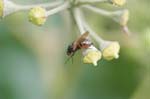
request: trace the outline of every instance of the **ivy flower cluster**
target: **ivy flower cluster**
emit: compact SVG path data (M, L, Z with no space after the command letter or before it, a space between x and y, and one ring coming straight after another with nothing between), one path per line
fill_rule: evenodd
M119 57L120 46L118 41L111 41L102 39L98 34L94 32L87 22L84 16L82 8L87 10L99 14L97 15L102 15L107 17L113 20L119 24L121 24L120 25L124 31L124 32L129 33L127 25L127 23L129 19L129 11L126 9L119 10L115 11L108 11L104 9L94 6L94 4L103 3L108 3L115 7L117 6L119 7L123 6L126 2L126 0L63 0L46 3L40 4L24 5L15 3L9 0L0 0L0 17L3 18L4 18L9 15L19 11L28 11L28 21L38 26L43 26L46 21L48 17L52 15L60 12L64 10L66 10L70 12L70 14L73 14L73 16L72 20L75 20L77 26L81 35L87 31L89 32L91 38L92 38L100 45L97 47L93 45L92 44L89 48L83 49L82 50L83 58L83 62L86 63L91 63L95 66L96 66L98 61L100 61L102 57L107 60L109 60L118 59Z

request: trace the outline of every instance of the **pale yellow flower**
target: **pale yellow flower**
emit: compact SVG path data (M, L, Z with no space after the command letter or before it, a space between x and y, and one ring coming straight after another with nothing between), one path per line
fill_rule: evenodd
M104 59L109 60L111 60L115 58L116 59L120 58L119 57L120 46L118 42L110 42L104 49L103 47L102 54L104 58Z
M93 46L88 49L85 49L84 52L83 56L84 55L83 61L84 63L93 64L95 66L97 66L97 62L101 59L101 52L98 50Z
M46 19L46 10L44 8L40 7L36 7L32 8L29 12L29 14L28 18L29 16L29 21L36 25L43 25L45 23Z

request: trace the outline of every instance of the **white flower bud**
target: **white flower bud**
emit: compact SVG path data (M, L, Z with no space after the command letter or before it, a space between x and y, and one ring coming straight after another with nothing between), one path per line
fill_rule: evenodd
M7 0L0 0L0 17L4 17L13 13L20 10L19 6L12 2L13 1Z

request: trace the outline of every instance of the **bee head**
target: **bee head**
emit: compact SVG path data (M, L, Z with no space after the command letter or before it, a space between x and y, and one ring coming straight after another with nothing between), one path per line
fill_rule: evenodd
M67 55L69 56L74 52L73 49L73 45L69 45L67 49Z

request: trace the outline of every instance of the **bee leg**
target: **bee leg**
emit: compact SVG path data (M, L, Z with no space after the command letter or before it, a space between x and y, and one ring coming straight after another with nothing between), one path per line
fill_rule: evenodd
M71 58L72 60L72 65L73 63L73 58L74 54L73 54L65 61L65 65Z
M73 65L73 57L71 57L72 63Z
M68 64L66 63L70 60L70 56L65 62L64 64Z

